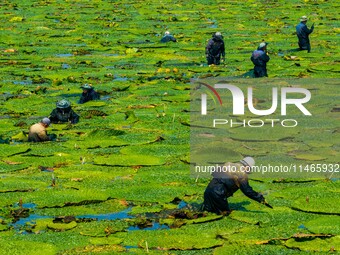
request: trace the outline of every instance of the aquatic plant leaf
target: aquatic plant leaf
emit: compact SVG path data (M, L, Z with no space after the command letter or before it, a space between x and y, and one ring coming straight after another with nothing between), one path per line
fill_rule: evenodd
M108 105L105 103L107 102L99 101L88 101L90 102L86 102L86 104L81 105L84 107L82 108L96 107L100 107Z
M39 180L33 180L27 179L24 177L17 177L9 176L6 178L6 182L0 182L0 193L12 192L17 191L25 192L32 191L35 189L41 188L46 186L46 182Z
M340 221L339 216L321 216L311 221L307 222L304 224L307 229L311 232L313 233L326 234L338 235L340 232Z
M320 155L306 154L299 154L294 156L296 157L294 158L299 159L313 161L320 161L328 158L329 157L324 157Z
M339 213L340 209L340 205L338 203L334 203L339 195L339 191L336 187L340 184L334 183L322 183L308 187L301 187L297 189L291 188L283 190L280 195L291 202L291 207L296 210L300 210L305 212L324 213L331 214L335 214ZM323 192L315 192L315 189L323 190ZM306 200L307 196L309 198Z
M112 235L118 232L125 232L127 228L131 225L128 223L126 218L111 220L109 218L105 220L95 221L86 222L85 224L78 224L77 229L78 232L79 230L80 235L92 237L107 237ZM124 215L121 216L125 216L125 213Z
M244 214L243 212L239 211L233 211L229 216L230 218L243 222L251 224L255 224L254 225L259 223L259 219L257 218L255 218L248 214Z
M164 208L160 205L156 205L152 206L134 206L131 211L131 214L135 214L148 213L152 213L159 212Z
M22 170L27 168L31 165L29 164L24 164L17 161L13 161L11 162L16 162L21 164L9 164L5 162L1 162L0 160L0 173L2 173L16 171ZM7 162L9 161L7 160L6 160Z
M153 156L149 155L137 154L133 154L135 155L117 155L99 156L94 159L94 163L100 165L122 166L144 166L157 165L161 165L165 164L165 162L163 158Z
M128 245L134 244L139 246L144 249L146 248L146 241L149 248L156 248L164 250L187 250L198 249L211 248L215 247L222 246L223 242L221 240L217 240L213 234L202 233L202 238L192 238L197 235L192 232L186 232L181 228L179 229L162 230L154 231L149 231L143 230L131 232L127 235L120 234L119 237L125 237L123 244Z
M331 147L335 144L332 143L320 142L310 141L312 142L308 142L307 144L312 147L318 148L323 147Z
M92 131L87 135L93 139L98 138L102 138L107 137L107 138L116 136L123 135L125 132L121 130L111 129L97 129Z
M138 154L151 155L155 156L164 157L164 155L167 155L167 157L178 155L182 155L184 153L189 149L186 145L177 145L161 144L155 143L157 144L152 144L136 146L127 146L121 149L120 153L128 155L131 154Z
M294 255L303 254L307 255L309 253L298 250L289 249L283 246L279 245L253 245L245 244L241 245L236 243L233 244L224 245L223 247L219 247L214 250L213 254L216 255L221 255L230 254L241 255L245 254L252 255L257 255L259 254L264 255L281 254Z
M137 201L150 202L163 203L167 203L172 200L175 196L181 197L186 194L190 194L195 193L195 189L191 189L180 186L168 186L160 184L154 181L146 182L142 185L134 186L133 185L128 187L126 184L127 181L134 183L134 181L130 180L118 180L114 181L119 189L110 190L109 194L113 197L118 198L125 199L129 201Z
M239 161L242 156L237 152L231 149L230 149L228 145L220 142L216 142L214 143L205 143L203 148L198 148L194 149L195 153L191 155L191 162L203 164L212 163L219 163L232 162Z
M340 249L340 237L336 235L336 237L327 238L323 239L317 238L310 240L302 241L291 239L285 242L285 246L290 247L288 248L298 249L304 251L313 252L311 251L318 252L329 252L332 250L336 250L336 251Z
M0 224L0 232L6 230L10 229L9 228L9 226L2 224Z
M101 245L116 244L120 244L124 241L122 239L111 236L107 236L109 237L102 237L92 238L88 241L92 244L97 245Z
M2 253L5 254L13 254L13 251L15 251L15 254L22 255L36 255L38 250L41 254L50 255L56 254L57 250L56 246L55 245L43 242L32 241L18 240L12 240L9 242L6 240L1 239L0 244Z
M19 16L17 16L12 18L8 21L13 22L20 22L24 20L24 18Z
M209 222L222 219L224 217L221 215L207 215L209 216L202 217L196 218L198 219L193 219L185 221L185 224L198 224L202 223Z
M25 194L25 198L29 201L34 201L38 208L52 207L56 208L66 206L72 206L89 204L93 203L97 203L101 201L105 201L108 199L108 195L104 192L96 189L89 189L85 188L81 190L74 189L66 187L63 189L56 179L56 185L53 189L51 186L51 175L49 172L49 178L46 179L46 189L39 189L31 193L29 192ZM19 201L19 197L23 194L11 194L10 199L15 201Z
M113 137L109 139L87 139L80 141L75 141L73 145L67 145L67 146L75 148L74 147L81 149L83 148L90 149L99 148L117 147L129 145L130 143L123 140L123 139L117 137Z
M87 245L83 247L79 247L79 244L76 248L72 249L69 250L64 253L65 255L68 254L72 255L75 254L86 254L90 252L90 253L95 254L112 254L117 253L126 252L126 248L120 245L113 244L107 244L105 245Z
M250 129L246 128L240 128L231 130L232 134L230 136L232 139L242 141L276 141L287 138L296 136L297 135L299 131L296 129L289 129L281 127L271 128L272 127L269 127L265 128L260 128L258 129L254 128Z
M107 218L107 220L110 220L110 215L112 215L111 219L112 218L121 211L128 209L126 206L123 206L115 200L99 201L92 201L94 202L89 201L86 203L80 204L76 204L73 206L65 206L61 208L57 207L45 208L35 208L35 213L44 216L54 215L58 216L69 215L74 215L78 219L86 216L85 220L86 226L78 224L79 232L84 235L91 236L105 236L105 224L99 224L102 220L97 221L98 218ZM120 228L119 224L114 224L114 229L119 232L125 228ZM86 220L91 218L92 215L92 221L88 222ZM93 230L96 229L96 231Z
M11 137L13 141L23 142L27 142L28 140L28 136L22 132L19 132L19 133Z
M57 231L65 231L70 230L76 227L77 225L78 224L74 221L73 221L69 223L55 223L51 222L47 224L47 228L50 229Z
M26 144L22 144L15 146L13 146L5 144L0 144L0 157L9 157L9 156L17 154L21 154L29 151L30 150L30 146Z

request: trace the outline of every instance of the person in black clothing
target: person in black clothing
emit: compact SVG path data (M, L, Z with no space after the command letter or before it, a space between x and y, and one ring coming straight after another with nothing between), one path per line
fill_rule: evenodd
M259 46L258 49L253 52L251 58L252 63L253 61L254 67L254 74L255 78L264 77L268 77L267 72L266 66L268 61L270 60L270 58L267 54L266 50L267 48L267 44L266 42L262 42Z
M209 65L213 64L215 65L219 65L222 57L223 62L224 61L225 55L225 47L223 39L223 37L220 32L215 32L217 33L214 33L212 38L209 41L206 47L205 53L208 64Z
M166 31L164 35L161 39L160 42L164 43L172 41L172 42L176 42L177 41L175 37L171 35L169 31Z
M248 182L248 175L252 166L254 166L255 162L253 158L249 157L245 157L244 159L239 162L242 164L237 164L227 163L223 166L227 167L224 169L230 169L230 171L226 171L224 170L213 172L213 178L208 185L204 193L204 202L202 208L203 210L211 212L218 214L226 214L230 213L230 209L228 203L227 198L231 196L239 189L248 197L258 202L262 203L271 208L272 208L265 200L262 194L255 191L251 187Z
M85 84L80 87L84 90L83 91L79 101L79 104L82 104L92 100L98 100L100 98L99 94L95 91L91 84Z
M309 38L309 34L310 34L313 32L314 28L314 23L311 27L311 29L308 29L306 24L308 19L307 16L303 16L300 18L300 22L296 27L296 31L297 35L299 42L298 40L299 49L302 50L307 50L308 52L308 54L311 50L310 42Z
M56 103L57 108L54 109L51 113L49 117L52 123L64 123L68 122L72 124L75 124L79 122L79 115L74 112L71 108L71 106L70 102L64 99L62 99Z

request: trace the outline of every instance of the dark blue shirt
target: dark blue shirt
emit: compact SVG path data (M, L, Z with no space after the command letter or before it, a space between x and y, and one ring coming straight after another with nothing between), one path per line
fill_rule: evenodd
M264 52L266 51L261 50L257 49L259 50L256 50L252 53L251 60L255 66L257 66L266 67L266 63L270 60L269 56Z
M311 27L311 29L308 29L306 24L304 22L300 22L296 27L296 30L297 36L299 40L299 44L300 48L306 48L307 50L307 46L310 44L309 39L309 34L311 34L313 32L314 28L314 26Z
M82 104L92 100L98 100L100 98L98 93L92 89L91 89L86 92L88 93L85 93L83 92L79 101L80 104Z
M171 35L165 35L161 40L162 43L165 43L170 41L175 42L176 42L176 38Z

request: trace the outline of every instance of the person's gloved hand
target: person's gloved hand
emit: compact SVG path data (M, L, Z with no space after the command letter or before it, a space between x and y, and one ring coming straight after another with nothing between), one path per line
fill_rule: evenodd
M55 134L50 134L48 135L51 141L55 141L57 139L57 135Z
M265 200L264 199L261 203L270 208L273 209L273 207Z
M311 27L313 30L314 28L314 22Z

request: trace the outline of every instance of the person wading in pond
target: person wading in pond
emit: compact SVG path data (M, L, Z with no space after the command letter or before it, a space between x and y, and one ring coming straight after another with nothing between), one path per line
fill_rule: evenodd
M241 164L226 163L222 169L221 171L217 171L212 173L213 178L208 185L204 193L204 202L202 208L203 210L215 213L224 215L230 213L231 211L228 204L227 198L230 197L239 189L248 197L258 202L262 203L271 208L272 208L265 200L262 194L257 192L253 190L248 181L248 175L255 164L254 159L250 157L246 157L240 161ZM229 171L223 170L223 169L227 169Z
M29 128L28 141L31 142L39 142L50 141L54 139L55 139L55 135L48 135L46 129L50 126L51 122L49 118L43 118L40 122L33 125Z
M300 18L300 22L296 27L296 31L298 39L299 50L307 50L308 52L308 54L311 50L309 35L313 32L314 28L314 23L309 30L306 24L308 20L307 16L303 16Z
M80 98L79 103L80 104L82 104L92 100L96 100L100 99L100 98L99 94L95 91L91 84L85 84L80 87L84 90L83 91Z
M164 35L161 39L160 42L164 43L172 41L172 42L176 42L177 41L175 37L171 35L169 31L166 31Z
M261 42L258 48L258 49L253 52L251 58L252 63L253 61L254 67L254 74L255 78L264 77L268 77L267 73L267 69L266 67L267 63L270 59L270 58L267 53L267 43L265 42Z
M207 44L205 52L208 65L212 65L212 64L216 65L220 65L221 57L224 62L225 58L225 47L223 39L223 37L220 32L215 32L212 37Z
M52 123L68 123L75 124L79 122L79 115L77 114L72 110L70 102L68 100L62 99L56 103L56 107L51 113L49 117Z

